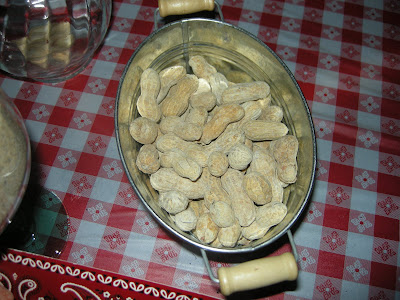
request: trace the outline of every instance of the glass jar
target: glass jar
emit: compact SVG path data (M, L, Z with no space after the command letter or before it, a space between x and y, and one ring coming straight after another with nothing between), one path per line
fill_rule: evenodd
M28 78L43 82L60 82L72 77L82 71L90 61L95 51L104 39L110 22L112 5L112 0L0 0L0 68L13 76Z

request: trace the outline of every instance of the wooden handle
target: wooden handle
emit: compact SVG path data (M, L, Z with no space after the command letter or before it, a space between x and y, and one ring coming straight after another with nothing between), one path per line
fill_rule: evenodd
M180 15L189 14L206 10L210 11L214 11L214 0L159 0L158 5L159 3L159 13L161 17L164 17L172 15Z
M295 280L298 275L298 269L296 261L292 253L287 252L281 255L258 259L240 264L231 268L222 267L218 269L218 278L220 282L220 289L223 295L227 296L235 292L248 290L268 286L280 282L288 280Z

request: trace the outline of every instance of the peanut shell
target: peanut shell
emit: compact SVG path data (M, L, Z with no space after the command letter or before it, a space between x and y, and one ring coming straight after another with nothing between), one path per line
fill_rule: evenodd
M194 56L190 57L189 61L189 65L190 65L193 71L193 72L197 77L206 79L208 81L212 74L216 73L217 71L215 67L208 63L204 57L199 55Z
M238 240L241 235L242 229L237 220L235 220L234 224L228 227L220 228L217 238L221 245L225 247L234 247L237 243Z
M230 197L232 202L232 206L235 216L238 220L241 226L249 226L255 219L256 210L255 206L253 202L246 193L243 188L243 174L239 171L229 168L225 174L221 178L221 182L223 187Z
M185 122L194 124L200 126L202 129L203 127L207 121L208 117L208 113L206 109L203 107L193 107L195 108L190 108L188 111L188 113L185 118Z
M174 215L173 218L174 221L178 227L179 228L184 231L190 231L195 229L198 221L198 219L194 211L190 207L185 210Z
M176 116L169 116L163 118L160 123L160 129L164 134L169 133L173 133L179 137L186 141L194 141L199 140L202 134L202 127L193 123L185 122L183 118Z
M270 228L269 226L265 227L266 226L262 226L256 222L253 222L250 226L242 228L242 233L243 237L250 241L256 240L262 238L267 233Z
M210 174L208 170L208 168L204 168L202 173L206 182L207 192L206 190L204 197L204 201L205 205L209 208L214 202L219 201L223 201L231 205L231 199L229 195L222 186L221 179Z
M206 92L192 94L189 100L190 105L194 108L199 107L203 107L208 111L212 110L215 106L217 101L215 94L210 91Z
M160 163L162 167L168 168L172 168L176 173L182 177L187 178L193 181L197 180L200 176L202 172L202 168L193 160L188 157L185 152L179 149L175 148L169 151L162 153L160 157Z
M282 123L278 122L269 121L261 120L249 120L243 127L244 132L246 137L253 141L258 141L273 140L278 139L284 136L288 133L288 129L286 125Z
M161 103L161 111L164 116L180 116L187 110L189 103L189 99L191 95L195 92L198 86L198 79L196 76L187 74L177 82L177 84L171 87L167 95Z
M281 222L286 215L287 213L287 209L286 205L280 202L273 201L269 203L262 206L258 207L256 214L256 221L260 226L265 227L271 227L276 225Z
M148 68L142 72L140 81L141 93L137 101L137 108L140 115L156 122L160 121L161 115L161 111L159 106L158 106L156 98L159 92L160 88L160 81L158 73L154 69Z
M201 142L205 144L209 144L213 140L217 138L226 128L229 124L237 121L241 119L244 115L244 109L240 105L234 104L230 104L228 105L224 105L219 107L212 119L206 123L203 129L203 133L201 138Z
M195 236L201 241L204 243L209 244L215 240L217 236L219 231L219 227L214 223L209 213L208 213L201 215L198 220L196 225L196 229L194 231Z
M283 111L281 107L276 105L271 105L269 106L264 108L260 117L260 119L265 120L277 122L281 122L283 119Z
M229 166L234 169L238 170L242 170L246 169L251 162L253 157L252 151L245 145L243 144L238 144L234 146L229 150L228 158Z
M153 144L147 144L142 146L139 150L136 160L136 164L139 170L146 174L152 174L159 170L160 166L159 154L157 150Z
M249 197L253 200L255 204L259 205L263 205L270 202L272 199L272 190L271 185L268 179L257 172L249 172L244 175L243 184L244 189Z
M208 158L207 163L208 169L213 176L219 177L223 175L225 173L229 166L229 161L227 156L221 151L213 151Z
M210 211L210 215L215 224L217 224L220 228L232 226L234 224L235 220L234 212L229 204L223 201L214 201L216 202L212 203L209 209Z
M184 195L178 191L171 190L173 191L164 192L159 194L159 203L161 207L169 213L172 214L176 214L186 209L188 205L189 201L189 199Z
M221 97L221 104L234 103L240 104L249 101L256 100L267 97L270 93L270 89L269 85L265 82L261 81L253 81L255 82L243 83L239 83L231 86L224 90Z
M167 94L169 90L173 85L177 84L178 81L186 75L186 71L184 67L178 65L176 66L169 67L163 70L159 73L160 83L160 90L156 100L158 104L163 100Z
M194 182L187 178L180 177L172 168L160 168L158 171L150 175L150 183L153 188L159 192L165 192L173 190L177 190L181 192L190 199L200 199L204 198L205 191L206 189L202 180L198 180Z
M156 139L158 135L158 129L159 127L157 123L147 118L143 117L138 117L131 122L129 126L129 132L133 139L142 144L149 144L153 143Z

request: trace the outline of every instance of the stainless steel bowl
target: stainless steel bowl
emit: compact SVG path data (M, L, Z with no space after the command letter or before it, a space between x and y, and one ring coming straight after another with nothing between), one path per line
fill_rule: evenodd
M261 247L271 244L287 232L296 221L309 200L314 181L316 162L316 144L313 125L309 109L300 88L291 72L277 55L259 39L242 29L221 21L197 18L183 20L169 24L153 32L139 47L129 61L122 76L116 99L115 123L117 144L124 167L129 180L142 202L163 227L185 241L206 250L227 253L240 253L253 251ZM141 145L134 141L128 132L129 125L138 115L136 104L140 91L139 82L142 71L150 67L158 71L175 64L187 64L188 58L193 55L202 55L217 67L218 71L232 79L232 74L239 75L241 79L262 80L270 84L274 104L282 106L284 113L284 123L289 127L289 133L295 135L299 141L298 164L298 179L296 183L286 187L284 195L284 201L288 209L287 215L281 223L274 227L261 239L252 242L248 245L231 248L217 248L202 243L192 235L177 228L169 216L157 203L158 193L151 187L148 176L139 171L135 164L136 158Z

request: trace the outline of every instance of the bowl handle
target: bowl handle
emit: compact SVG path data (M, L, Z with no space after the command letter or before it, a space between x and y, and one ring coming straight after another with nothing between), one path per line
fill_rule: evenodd
M159 0L158 3L160 16L163 17L174 15L181 15L194 13L206 10L210 11L214 11L214 0L195 0L197 1L189 0Z
M287 230L287 236L293 253L287 252L277 256L272 256L258 259L242 263L232 267L222 267L217 270L217 277L215 277L212 270L205 250L201 248L201 253L211 280L220 285L220 290L223 295L228 296L235 292L244 291L268 286L277 283L285 281L291 281L296 279L298 275L298 268L297 264L298 256L297 250L291 230Z
M296 261L292 253L287 252L277 256L275 256L258 259L239 264L233 267L220 267L217 272L220 285L220 289L223 295L227 296L235 292L249 290L263 287L288 280L295 280L298 275L298 269Z
M221 22L224 22L224 17L220 6L217 1L211 0L159 0L159 7L156 8L154 12L154 30L158 30L158 15L163 18L168 16L177 15L182 15L194 13L202 11L213 11L216 6L216 8Z

